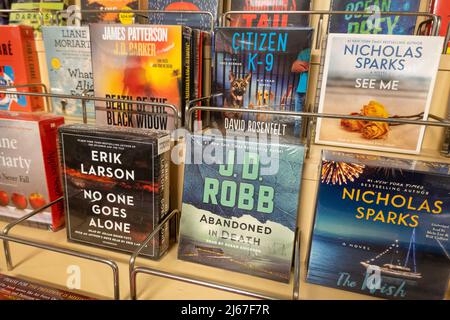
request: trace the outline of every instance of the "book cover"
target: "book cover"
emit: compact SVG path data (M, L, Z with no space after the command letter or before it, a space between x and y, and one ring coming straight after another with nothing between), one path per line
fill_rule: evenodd
M0 274L0 300L95 300L95 299L75 293L55 288L35 282L33 282L23 279Z
M93 89L93 77L91 59L91 53L89 31L89 27L85 26L45 26L42 28L50 85L51 93L63 94L80 95ZM83 116L82 111L82 104L80 100L56 98L52 98L53 112L54 114L65 116L67 120L81 121ZM88 120L94 121L95 117L94 103L89 100L86 104Z
M449 240L450 220L450 168L448 164L415 161L359 154L323 151L321 170L307 276L307 282L388 299L442 299L446 292L450 272L450 244Z
M175 105L182 114L185 104L191 98L191 62L190 57L191 49L191 29L180 26L142 25L90 24L90 30L95 96L133 101L164 103ZM107 111L96 110L96 124L163 130L174 130L176 117L170 109L158 106L133 105L132 103L112 103L96 102L96 106L107 108ZM146 114L133 114L126 111L153 112Z
M28 26L0 26L0 86L11 86L25 84L42 83L39 70L39 62L33 34L33 29ZM16 93L21 91L40 92L38 87L33 87L29 88L8 89L12 94L0 94L0 110L21 111L39 111L44 110L44 100L40 97L34 97L19 95Z
M7 25L9 22L9 14L7 13L0 13L0 25ZM10 9L10 3L6 0L0 0L0 10L9 9Z
M443 40L439 37L384 35L330 34L328 38L327 51L325 59L323 80L320 94L319 113L387 118L420 119L427 119L439 63ZM416 125L394 124L373 121L326 119L317 120L316 143L404 153L420 153L425 127Z
M17 219L29 213L62 196L62 189L58 165L57 144L57 130L64 122L64 118L51 115L36 113L23 113L0 111L0 217L5 220ZM61 202L28 219L34 226L56 230L64 224L63 208Z
M51 25L52 21L52 12L60 11L64 9L65 3L63 0L19 0L11 4L11 9L16 10L23 10L23 12L14 12L10 14L9 21L9 25L25 25L30 26L34 29L34 33L37 40L41 38L41 27L43 21L43 25ZM42 16L42 23L41 18L38 13L32 11L37 11L41 12Z
M306 11L310 10L311 0L277 0L279 1L267 0L258 1L252 0L237 0L229 2L229 11L249 11L248 13L242 14L233 14L229 16L230 20L230 26L241 27L277 27L300 26L309 26L309 15L275 13L272 14L264 13L259 14L251 11Z
M130 15L125 12L123 13L107 13L108 10L139 10L139 1L135 0L81 0L81 10L100 10L103 12L95 13L82 13L82 18L84 23L113 22L126 24L130 24L133 20L134 14Z
M237 28L226 27L217 29L214 39L214 46L213 93L223 93L222 97L218 98L217 105L225 107L267 110L302 111L305 103L307 90L310 61L312 36L313 30L309 28ZM287 117L281 117L259 114L231 113L216 115L215 126L229 133L252 133L272 135L276 135L282 138L299 138L301 129L301 120Z
M336 11L366 11L375 12L375 15L365 15L353 14L339 15L335 14L330 16L329 33L347 33L370 34L386 34L413 35L415 30L417 16L398 16L380 15L381 12L419 12L420 0L389 0L371 1L349 0L333 0L331 8Z
M221 0L194 0L184 1L162 0L150 0L148 3L148 10L171 11L209 11L213 16L213 21L211 21L211 17L205 14L201 14L163 13L149 13L149 22L152 24L179 25L183 25L202 30L209 31L212 29L211 22L214 26L217 22Z
M178 257L183 260L199 263L288 283L290 278L297 218L298 201L304 154L304 147L300 145L270 144L244 139L223 139L222 137L191 135L186 138L187 144Z
M107 126L73 124L60 127L61 159L62 163L65 193L65 202L68 240L130 253L137 249L168 211L169 169L170 134L159 131L127 128L114 128ZM157 259L165 253L169 246L168 223L142 252L148 257Z
M441 23L439 33L439 35L444 37L446 36L450 21L450 2L445 0L433 0L432 4L431 5L432 10L431 10L433 14L435 14L441 18Z

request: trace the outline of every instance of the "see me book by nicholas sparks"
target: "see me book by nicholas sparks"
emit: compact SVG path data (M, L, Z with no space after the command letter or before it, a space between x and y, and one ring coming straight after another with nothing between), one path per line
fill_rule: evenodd
M318 111L322 113L395 119L427 120L439 64L443 41L442 37L388 35L329 34ZM417 125L371 121L326 119L318 118L315 143L403 153L419 153L422 145L425 127Z
M446 293L450 271L450 244L449 240L450 222L450 166L445 164L340 152L324 151L322 157L322 164L315 218L308 267L307 282L389 299L442 299Z
M212 76L213 80L213 92L224 94L217 99L217 105L230 108L266 110L297 111L302 111L305 103L310 63L312 28L241 28L223 27L216 30L215 39L214 68ZM228 133L242 133L276 135L283 139L289 139L300 135L301 121L292 118L255 114L228 112L215 115L214 126Z
M304 155L304 147L300 145L269 144L260 142L199 135L187 136L187 145L179 248L178 255L180 259L262 277L282 282L289 282L292 262L300 185Z

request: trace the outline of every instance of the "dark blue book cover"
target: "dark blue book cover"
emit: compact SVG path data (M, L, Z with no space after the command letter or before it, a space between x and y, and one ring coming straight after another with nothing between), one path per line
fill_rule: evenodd
M215 25L218 18L218 14L220 9L220 0L194 0L184 1L162 0L152 0L148 2L148 10L169 11L206 11L212 13L212 21L210 16L207 14L175 13L149 13L149 23L152 24L179 25L183 25L202 30L210 31L213 26L211 24Z
M366 11L375 12L375 14L366 15L346 14L347 15L335 14L330 16L330 20L329 33L349 33L372 34L387 34L410 35L414 34L417 16L398 16L380 15L380 12L419 12L420 0L382 0L372 1L350 0L333 0L332 5L332 10L337 11Z
M450 244L449 240L450 220L450 186L449 165L445 164L381 157L369 155L324 151L322 158L322 164L315 219L310 252L307 277L308 282L388 299L443 299L448 286L450 266Z
M185 260L288 283L290 278L296 226L299 194L305 147L297 145L270 144L248 140L196 135L187 136L184 185L178 257Z
M218 106L231 108L284 111L302 111L305 104L310 66L311 44L313 28L244 28L224 27L216 29L214 45L213 93L224 93L216 102ZM213 125L228 133L242 133L275 135L282 138L300 137L301 122L292 118L231 112L216 116Z

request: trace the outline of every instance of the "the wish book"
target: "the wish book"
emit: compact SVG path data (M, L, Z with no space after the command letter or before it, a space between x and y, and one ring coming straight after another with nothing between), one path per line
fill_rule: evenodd
M43 26L42 29L46 55L51 92L58 94L68 94L80 96L84 94L92 95L93 85L93 80L89 31L89 27L85 26L78 27L74 26ZM83 114L82 102L78 99L52 98L53 113L60 115L65 116L67 120L81 121ZM95 120L94 104L91 100L86 103L86 109L88 120Z
M182 113L186 102L190 99L192 89L190 85L191 75L191 62L190 58L191 48L191 29L181 26L146 25L90 24L90 30L95 96L128 101L136 101L146 103L146 105L126 102L96 102L96 107L106 108L107 110L96 110L96 124L162 130L174 130L177 117L171 109L161 106L151 105L151 102L172 104ZM136 111L141 113L132 113Z
M131 253L139 247L168 211L169 172L168 153L170 146L169 134L152 130L74 124L60 127L61 162L62 161L68 240ZM169 244L168 223L143 251L144 255L156 259L165 253Z
M4 220L18 219L40 208L62 196L62 190L57 149L57 130L64 122L64 118L46 114L36 113L24 113L0 111L0 218ZM63 205L59 202L27 220L31 226L56 230L63 226L64 222Z
M388 299L443 299L447 290L450 271L450 244L449 240L450 220L450 164L415 161L369 155L327 151L322 154L321 171L317 199L315 219L311 243L307 275L307 282Z
M4 89L12 93L6 94L0 93L0 110L19 111L43 111L44 107L44 103L42 97L37 97L25 96L17 93L21 91L40 92L39 87L19 88L13 88L13 86L25 84L36 84L42 82L39 71L39 62L32 28L28 26L0 26L0 86L7 86L12 88Z
M224 139L218 136L190 135L187 139L183 198L178 257L184 260L239 272L283 282L289 282L291 272L300 185L304 155L304 147L299 145L272 144L242 139Z
M436 37L389 35L329 34L319 104L319 113L393 119L427 120L444 39ZM318 118L315 143L405 153L419 153L425 130L424 126L374 121L356 120L322 119Z
M308 26L309 17L307 14L289 13L281 13L277 12L271 13L266 11L305 11L310 10L311 0L279 0L275 1L271 0L256 1L250 0L235 0L227 2L229 11L248 11L245 13L233 13L227 16L229 20L230 26L243 27L273 27L304 26ZM258 13L258 11L264 11L264 13Z
M213 81L213 92L223 94L217 100L217 105L229 108L286 111L302 111L304 104L307 88L310 65L311 42L313 30L309 28L241 28L224 27L217 28L214 39L215 43L214 66L212 77ZM227 132L273 135L281 137L299 137L301 124L292 118L279 116L270 116L266 114L257 114L228 112L221 115L215 115L217 127Z
M385 34L412 35L414 34L417 18L415 15L393 15L383 14L383 12L397 12L412 13L419 12L420 0L383 0L371 1L349 0L332 0L332 10L339 11L368 12L368 14L331 14L330 18L329 33L374 34Z
M177 25L183 25L202 30L209 31L216 23L218 15L221 10L221 0L193 0L185 1L163 0L148 0L148 10L162 11L161 12L153 13L153 12L149 14L149 23L154 24ZM211 15L204 13L184 13L178 11L184 11L197 12L202 11L211 13ZM169 13L162 13L165 11ZM176 11L171 13L170 11Z

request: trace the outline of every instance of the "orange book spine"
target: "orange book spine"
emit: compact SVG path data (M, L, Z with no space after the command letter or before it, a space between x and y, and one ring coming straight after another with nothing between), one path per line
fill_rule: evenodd
M38 84L42 82L40 73L39 62L36 47L33 30L31 27L25 27L21 26L21 37L23 45L23 50L25 67L26 71L27 80L27 84ZM30 103L31 111L44 111L44 101L42 97L29 96L27 99ZM39 87L30 87L19 91L37 92L41 92Z

